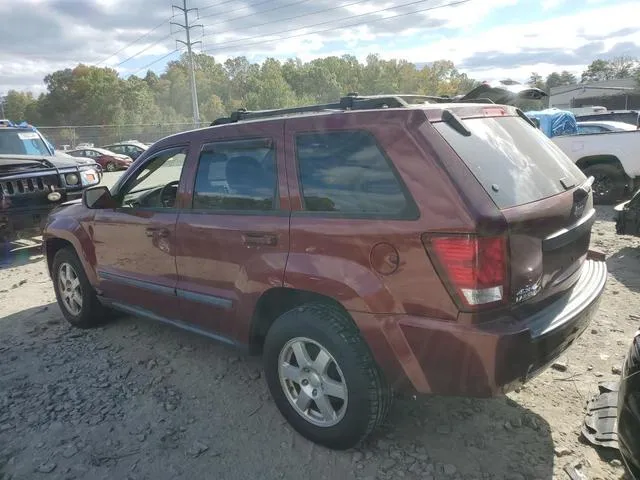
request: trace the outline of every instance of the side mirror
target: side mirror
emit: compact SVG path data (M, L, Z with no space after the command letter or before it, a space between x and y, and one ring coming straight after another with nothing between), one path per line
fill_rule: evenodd
M102 209L115 208L116 204L109 190L106 186L97 186L95 187L89 188L83 191L82 201L85 206L90 209Z

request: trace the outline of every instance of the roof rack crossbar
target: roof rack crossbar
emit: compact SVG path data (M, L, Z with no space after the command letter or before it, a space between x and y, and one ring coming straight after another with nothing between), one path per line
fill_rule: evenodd
M414 94L400 94L392 95L386 94L361 96L356 93L352 93L340 98L339 102L277 109L252 111L244 109L235 110L229 117L221 117L212 122L210 126L234 123L244 120L261 119L291 114L305 113L338 110L363 110L387 108L402 108L409 107L416 100L428 103L465 103L469 102L486 103L495 103L489 99L482 98L474 100L465 100L458 97L420 95Z
M230 117L221 117L212 122L211 126L237 122L243 120L259 119L290 114L316 112L331 110L362 110L384 108L399 108L409 106L409 103L402 98L409 96L395 95L365 96L359 96L356 94L351 94L341 98L339 102L278 109L252 111L244 109L240 109L231 113Z

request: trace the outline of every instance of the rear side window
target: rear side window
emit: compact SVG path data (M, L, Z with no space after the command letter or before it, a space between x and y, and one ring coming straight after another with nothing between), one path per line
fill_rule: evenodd
M518 117L472 118L463 120L464 126L471 132L470 136L461 135L445 122L434 123L434 126L466 164L499 208L503 209L536 201L564 192L568 188L582 184L586 179L577 166L549 139L541 132Z
M371 134L363 131L344 131L340 132L299 134L296 139L298 169L305 210L315 212L330 212L347 215L362 216L404 217L408 215L412 205L407 199L404 188L390 162L386 157Z
M205 145L200 156L193 197L193 208L212 210L242 210L255 211L274 210L276 203L276 187L275 150L271 139L258 139L248 140L217 142Z

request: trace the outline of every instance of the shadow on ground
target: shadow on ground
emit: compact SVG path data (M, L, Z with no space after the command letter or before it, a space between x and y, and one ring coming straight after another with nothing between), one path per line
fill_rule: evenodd
M631 290L636 292L640 292L640 248L624 247L612 255L607 260L607 266L611 275Z
M42 251L40 245L35 245L29 248L14 250L15 246L7 243L0 242L0 269L13 268L37 262L43 259Z

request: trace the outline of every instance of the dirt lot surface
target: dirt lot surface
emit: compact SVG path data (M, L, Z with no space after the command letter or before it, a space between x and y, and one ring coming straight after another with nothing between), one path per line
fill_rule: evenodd
M624 476L618 458L579 441L585 401L597 391L598 381L614 380L633 333L640 323L640 239L615 236L611 208L600 209L592 244L606 253L610 274L598 317L561 360L566 364L566 371L549 370L507 398L484 400L440 398L397 399L385 427L358 450L335 453L309 443L290 429L272 403L263 378L259 359L239 356L237 352L197 336L143 320L124 317L93 331L73 330L62 320L42 257L17 256L0 271L0 479L318 479L534 479L569 478L562 468L576 463L585 478L616 479Z

